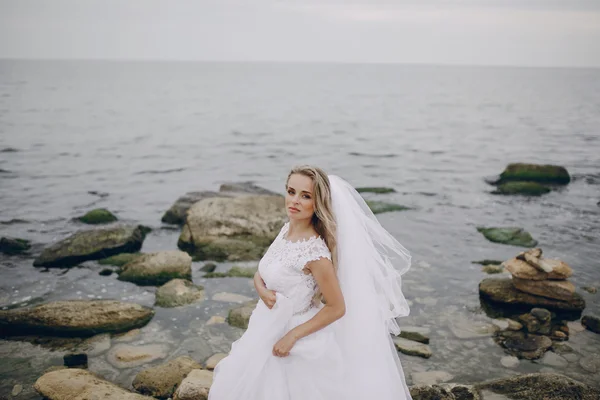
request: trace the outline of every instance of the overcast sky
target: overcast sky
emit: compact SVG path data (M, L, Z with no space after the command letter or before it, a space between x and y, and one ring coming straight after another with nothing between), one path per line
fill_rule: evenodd
M404 63L546 66L600 66L600 0L358 0L352 1L330 0L195 0L191 1L161 0L0 0L0 58L68 58L265 61Z

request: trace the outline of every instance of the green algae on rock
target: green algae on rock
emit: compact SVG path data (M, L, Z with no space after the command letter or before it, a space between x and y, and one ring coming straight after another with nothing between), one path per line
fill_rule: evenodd
M524 181L551 184L567 185L571 179L567 169L561 166L520 163L510 163L500 175L500 179L497 183L499 184L511 181Z
M508 195L540 196L544 194L548 193L552 190L548 187L536 182L524 181L510 181L498 185L497 189L491 193L493 194Z
M364 200L374 214L384 213L388 212L409 210L412 208L392 203L385 202L372 200Z
M10 255L14 255L26 253L31 247L30 243L28 240L17 238L2 237L0 240L0 253L2 253Z
M394 193L396 192L395 189L387 187L358 187L360 188L356 188L356 191L360 193L375 193L379 194Z
M112 266L121 267L130 262L142 256L142 253L121 253L116 255L99 260L97 261L101 265L108 265Z
M35 260L33 265L37 267L68 267L77 265L82 262L90 260L96 260L106 258L116 254L125 253L130 253L139 251L145 238L146 232L145 228L140 225L136 226L130 225L115 225L107 227L91 229L77 232L66 238L44 249L41 255Z
M489 241L497 243L526 247L535 247L538 242L532 238L529 233L518 227L492 227L488 228L482 227L477 227L478 232L482 233Z
M76 218L81 222L88 224L104 224L113 222L118 220L118 218L108 210L103 208L98 208L100 209L95 209L90 211L84 215Z

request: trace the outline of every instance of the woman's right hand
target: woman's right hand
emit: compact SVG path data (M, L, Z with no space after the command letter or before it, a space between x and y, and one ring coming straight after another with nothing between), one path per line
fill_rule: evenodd
M264 288L258 292L259 296L266 306L270 309L275 305L276 299L276 293L275 291Z

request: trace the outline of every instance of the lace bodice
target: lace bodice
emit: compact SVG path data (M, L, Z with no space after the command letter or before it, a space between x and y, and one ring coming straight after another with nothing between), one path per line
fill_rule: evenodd
M278 292L292 300L295 314L299 314L309 310L312 306L312 298L318 288L312 274L306 274L303 270L307 263L323 258L331 259L331 254L323 238L314 236L308 239L295 242L284 239L289 229L289 221L281 229L279 233L259 263L259 272L268 289Z

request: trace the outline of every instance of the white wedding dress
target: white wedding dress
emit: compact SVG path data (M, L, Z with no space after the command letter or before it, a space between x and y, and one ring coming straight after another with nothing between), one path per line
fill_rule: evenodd
M270 310L260 299L250 318L248 328L241 338L232 344L230 354L219 362L214 371L214 379L209 394L209 400L343 400L371 398L381 400L401 400L410 399L397 355L385 326L376 329L381 341L376 349L369 343L352 343L351 346L362 346L361 354L371 351L379 357L376 365L358 365L341 351L340 343L347 343L349 338L343 336L343 318L297 341L287 357L277 357L272 354L273 345L290 330L312 318L324 305L314 306L312 301L317 285L312 275L303 273L306 263L323 258L331 259L331 254L322 237L312 237L308 240L293 242L285 239L289 226L289 221L283 227L259 263L258 270L268 289L276 291L276 303ZM374 329L364 328L371 333Z

